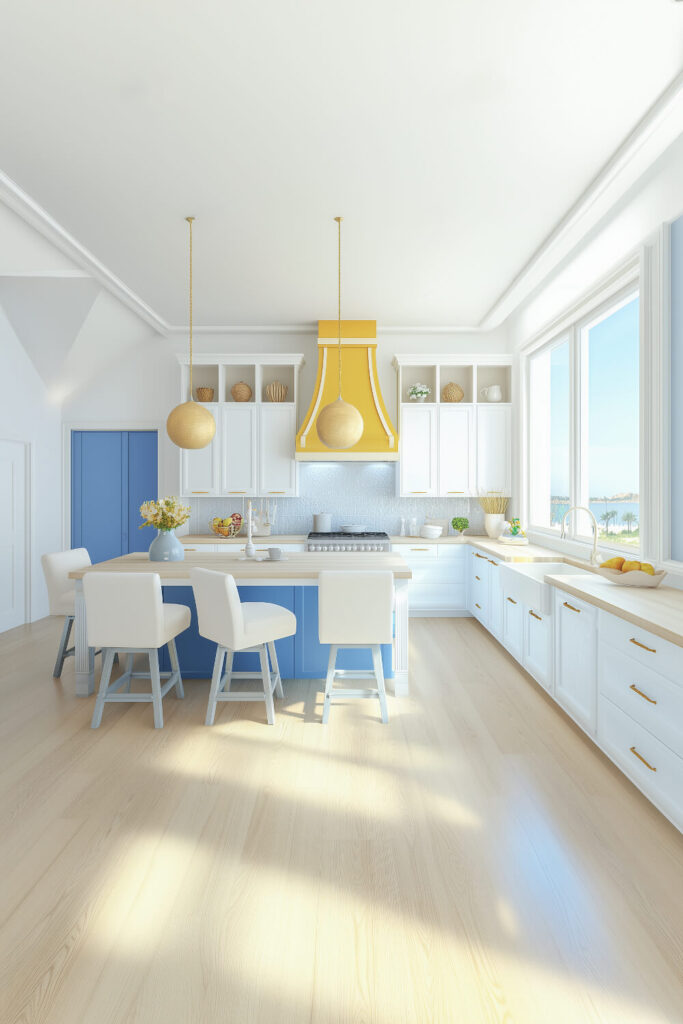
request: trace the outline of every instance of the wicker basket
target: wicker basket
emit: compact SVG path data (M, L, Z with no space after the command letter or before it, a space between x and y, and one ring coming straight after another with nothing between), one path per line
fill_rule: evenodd
M205 386L201 387L197 387L196 390L197 402L212 402L214 397L214 388Z
M266 386L265 391L267 399L271 402L282 402L286 401L288 392L288 386L283 384L278 381L274 381Z
M227 538L233 537L238 535L244 522L241 519L237 521L233 521L229 526L215 524L213 520L209 521L210 528L214 534Z
M457 403L462 401L464 397L464 390L460 385L454 382L448 382L442 390L442 401L449 403Z
M235 402L248 402L251 398L253 393L251 388L245 381L238 381L231 389L231 394Z

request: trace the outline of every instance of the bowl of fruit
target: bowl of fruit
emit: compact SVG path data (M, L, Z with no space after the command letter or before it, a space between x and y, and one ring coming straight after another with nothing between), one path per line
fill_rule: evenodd
M227 538L233 537L238 535L241 529L243 521L243 517L240 513L236 512L229 516L224 518L218 517L211 519L209 524L212 531L217 535Z
M650 563L626 559L620 556L615 556L602 563L596 572L618 585L646 588L654 588L659 586L667 573L663 571L657 572Z

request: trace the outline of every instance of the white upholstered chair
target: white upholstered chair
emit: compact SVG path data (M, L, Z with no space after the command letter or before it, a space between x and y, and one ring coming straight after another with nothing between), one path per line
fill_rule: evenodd
M101 680L92 720L92 729L100 726L105 702L152 702L155 728L163 728L162 699L173 686L177 697L182 698L184 693L174 638L190 625L191 613L187 606L163 602L160 578L157 573L93 572L84 574L83 583L86 610L88 645L101 647L103 656ZM168 644L172 670L162 687L158 650ZM116 652L128 655L126 673L110 684L112 666ZM131 678L151 678L151 693L130 693ZM150 673L133 672L134 653L148 654ZM120 692L125 685L126 691Z
M68 643L74 619L75 581L69 578L69 573L91 565L91 559L86 548L78 548L69 550L43 555L41 561L48 592L50 615L64 616L64 623L53 674L54 678L59 678L66 658L74 654L74 648L68 648Z
M273 691L279 698L283 696L281 676L274 641L296 634L296 618L292 612L276 604L253 602L242 603L233 577L228 574L194 567L190 574L197 608L199 631L202 636L215 642L217 646L205 725L213 725L217 702L240 701L265 701L268 725L274 724ZM234 652L258 652L260 660L260 672L232 671ZM263 691L231 692L231 681L236 678L262 678ZM226 670L223 675L223 662L227 657Z
M393 638L393 574L389 571L324 571L319 574L319 600L318 623L319 639L321 643L330 644L330 650L322 722L327 724L331 701L340 698L379 698L382 723L388 720L384 675L380 645L391 643ZM337 670L336 665L337 651L352 648L369 648L372 654L373 670ZM333 688L337 678L346 679L374 679L377 687L368 689Z

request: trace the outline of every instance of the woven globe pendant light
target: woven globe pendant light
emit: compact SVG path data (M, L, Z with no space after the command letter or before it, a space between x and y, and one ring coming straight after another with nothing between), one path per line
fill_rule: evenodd
M332 450L344 450L353 447L362 437L364 426L362 415L356 407L342 399L342 358L341 323L341 217L335 217L338 227L338 398L324 407L318 415L316 421L316 428L319 439L324 445Z
M185 449L200 449L206 447L213 439L216 429L216 422L211 412L193 399L193 266L192 225L195 217L186 217L189 227L189 382L190 400L180 404L173 409L167 419L166 429L170 440L179 447Z

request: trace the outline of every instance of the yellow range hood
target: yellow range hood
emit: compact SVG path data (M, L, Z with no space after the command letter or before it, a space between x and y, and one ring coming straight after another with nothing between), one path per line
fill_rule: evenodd
M398 434L393 426L382 397L377 376L376 351L376 320L341 321L341 335L343 351L343 399L358 409L363 419L364 428L361 438L353 447L342 450L330 449L321 442L316 429L316 420L319 413L325 406L336 401L338 394L338 320L320 320L319 325L317 378L312 401L296 440L295 458L300 461L398 461Z

